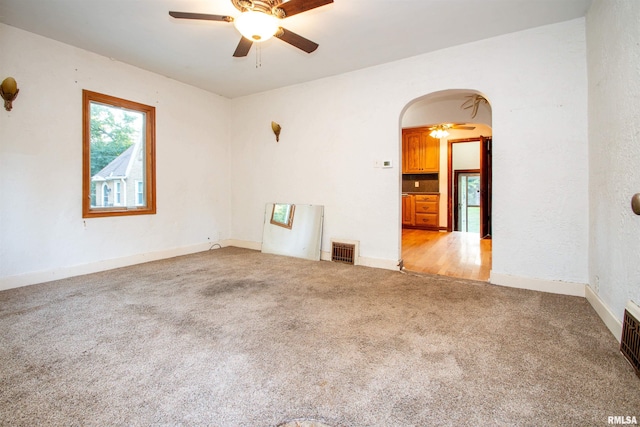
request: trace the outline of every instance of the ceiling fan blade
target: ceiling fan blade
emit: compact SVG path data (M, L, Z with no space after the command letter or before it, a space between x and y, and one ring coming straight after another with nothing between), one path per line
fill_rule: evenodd
M311 53L317 49L319 45L316 43L288 30L281 28L282 31L276 34L275 36L284 41L308 53Z
M455 129L466 130L474 130L475 128L475 126L455 126L455 125L451 128Z
M182 12L170 11L169 15L175 18L182 19L208 20L214 21L218 21L233 22L233 17L229 16L221 15L206 14L196 13Z
M285 17L287 17L326 5L334 2L331 0L291 0L276 6L285 11Z
M244 37L241 37L241 39L233 55L235 57L246 57L253 43L252 41Z

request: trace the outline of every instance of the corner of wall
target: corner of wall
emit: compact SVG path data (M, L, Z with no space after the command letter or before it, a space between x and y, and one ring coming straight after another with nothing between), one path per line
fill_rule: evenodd
M248 249L260 251L262 250L262 243L258 242L242 240L234 239L228 239L221 242L223 247L230 246Z
M622 324L610 309L591 288L590 286L585 286L586 292L586 298L591 305L618 342L620 342L622 334Z

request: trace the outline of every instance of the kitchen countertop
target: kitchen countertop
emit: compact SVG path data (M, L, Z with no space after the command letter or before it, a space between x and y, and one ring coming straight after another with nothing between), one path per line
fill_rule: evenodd
M437 192L402 192L402 195L430 195L428 194L434 195L438 195L441 193Z

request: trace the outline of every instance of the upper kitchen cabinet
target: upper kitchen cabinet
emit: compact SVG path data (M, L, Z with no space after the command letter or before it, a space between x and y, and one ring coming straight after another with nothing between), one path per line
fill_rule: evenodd
M439 173L439 168L440 156L439 154L440 140L429 136L430 131L427 127L417 128L403 129L403 145L402 149L403 171L404 174L416 174Z

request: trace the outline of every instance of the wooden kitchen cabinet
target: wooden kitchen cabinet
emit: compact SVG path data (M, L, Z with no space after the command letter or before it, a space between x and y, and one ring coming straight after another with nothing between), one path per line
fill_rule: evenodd
M439 229L439 194L412 194L403 196L403 203L402 222L403 226L437 230Z
M402 150L403 174L417 174L438 173L440 160L440 140L429 136L430 131L427 127L418 128L403 129L403 145Z
M402 224L403 226L407 225L411 226L415 225L415 207L414 196L407 194L403 194L402 199Z

